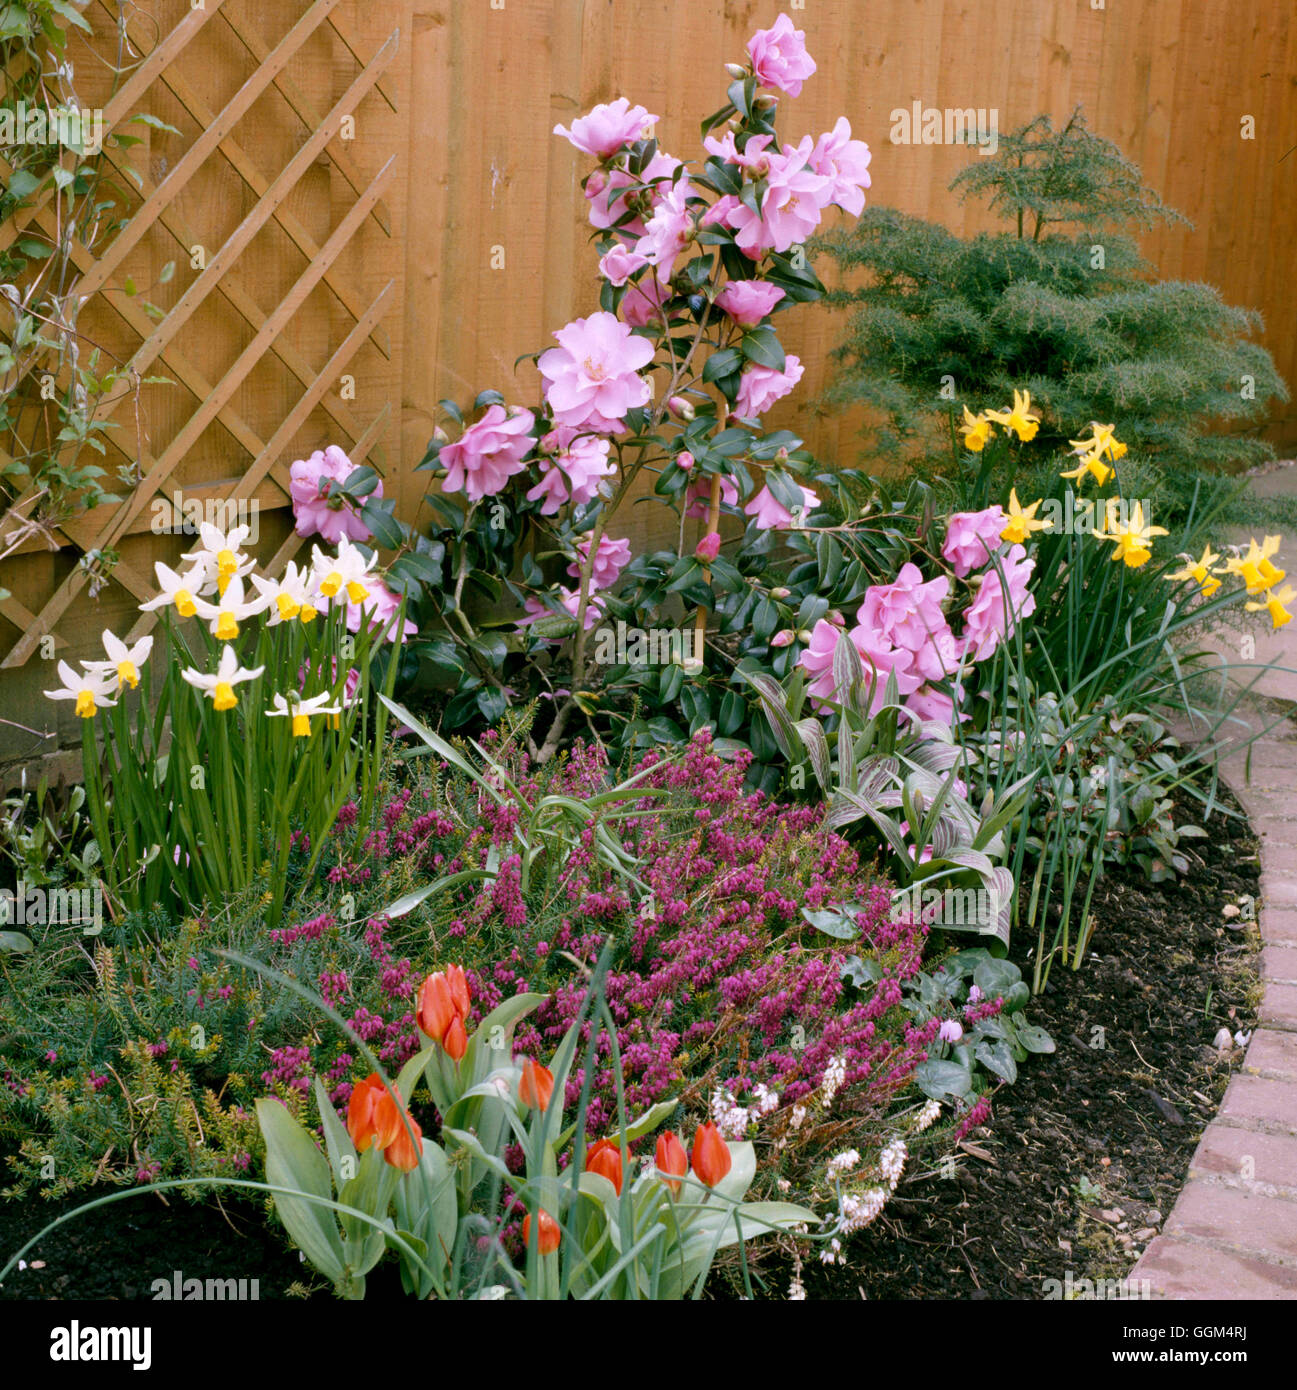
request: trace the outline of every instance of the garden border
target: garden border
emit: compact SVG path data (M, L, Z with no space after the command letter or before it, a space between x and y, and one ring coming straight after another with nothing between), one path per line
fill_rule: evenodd
M1261 866L1259 916L1263 994L1243 1065L1232 1077L1216 1117L1206 1127L1190 1165L1187 1181L1164 1225L1130 1273L1131 1282L1147 1280L1152 1297L1164 1299L1297 1299L1297 723L1271 724L1250 748L1236 750L1221 760L1220 771L1249 818L1258 839Z

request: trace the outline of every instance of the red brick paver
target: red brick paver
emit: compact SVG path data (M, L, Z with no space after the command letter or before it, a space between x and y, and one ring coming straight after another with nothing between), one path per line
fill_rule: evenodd
M1232 1078L1217 1117L1207 1126L1192 1161L1188 1181L1166 1221L1163 1234L1153 1240L1130 1274L1131 1281L1146 1280L1153 1297L1172 1299L1297 1299L1297 747L1288 724L1262 735L1252 749L1252 784L1246 781L1242 757L1227 759L1221 768L1259 837L1262 870L1258 917L1263 946L1261 965L1263 992L1259 1016L1241 1071Z

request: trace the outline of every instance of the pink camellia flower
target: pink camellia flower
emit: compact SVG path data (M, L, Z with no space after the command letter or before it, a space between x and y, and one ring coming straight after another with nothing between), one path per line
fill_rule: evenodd
M954 673L960 665L959 645L949 625L943 621L940 627L928 633L925 639L917 649L913 649L916 670L927 680L939 680Z
M864 189L872 186L868 168L872 155L866 142L851 139L851 126L845 117L839 117L832 131L822 134L809 155L809 166L817 173L825 176L831 181L827 193L827 201L837 205L853 216L860 217L865 201Z
M742 202L728 214L727 223L735 232L736 245L751 259L757 260L769 251L783 252L812 235L818 227L832 181L807 166L808 151L789 148L783 154L770 156L766 190L758 213Z
M580 151L604 160L626 145L651 137L659 117L651 114L642 106L632 106L624 96L609 104L596 105L586 116L573 120L570 130L558 123L552 132L567 139Z
M630 543L627 539L613 539L604 534L600 539L591 573L591 590L607 589L613 585L631 558ZM581 568L589 554L590 538L586 535L576 546L580 563L574 563L568 567L568 574L574 578L580 578Z
M392 621L400 605L400 597L380 581L371 579L368 584L368 596L358 604L347 603L346 626L351 633L360 633L362 614L366 617L371 631L383 633L385 640L392 641L396 635ZM403 625L402 640L418 633L417 625L407 618Z
M841 634L840 629L821 618L812 630L810 642L800 655L796 663L812 677L806 691L812 698L821 702L836 699L837 691L833 671L834 652Z
M735 405L735 413L748 418L759 416L794 389L804 375L804 368L798 356L788 354L785 359L784 371L759 365L750 365L741 375Z
M690 188L686 179L682 178L654 200L653 211L645 227L644 235L637 240L634 255L657 267L657 278L664 287L669 283L677 259L695 236L694 220L688 207Z
M466 429L458 440L442 448L438 459L448 470L442 489L447 492L464 491L469 499L475 502L498 493L511 477L524 470L526 457L535 443L530 433L536 420L531 412L520 407L507 408L493 403L478 422Z
M703 214L700 220L700 226L704 228L716 225L729 226L731 218L742 205L740 200L736 195L726 194L714 201Z
M760 529L788 529L802 524L800 519L795 520L791 512L776 499L767 485L763 487L744 507L743 512L754 517ZM812 490L798 484L803 497L804 511L808 511L818 504L819 498Z
M899 695L903 698L912 695L922 685L922 679L913 668L913 654L903 648L895 647L879 633L861 623L844 635L855 646L862 659L866 684L872 692L871 713L882 707L885 686L889 677L895 675Z
M757 31L748 42L747 50L757 77L762 85L782 91L795 98L800 95L804 81L816 72L816 64L806 51L804 31L794 29L791 19L785 14L780 14L771 29Z
M950 514L941 554L950 563L957 577L964 578L973 570L985 566L1000 547L1005 520L1002 508L998 504L982 511Z
M721 538L718 532L711 531L701 538L695 547L695 558L705 563L709 563L715 560L719 554L721 543Z
M637 374L654 356L653 346L646 338L633 335L629 327L610 313L601 311L573 321L554 334L560 345L541 354L537 364L546 384L546 396L556 423L608 433L623 430L626 411L647 404L651 394L649 382Z
M702 477L691 483L686 492L687 503L684 515L689 518L704 518L709 514L712 482L711 477ZM737 487L730 478L721 476L721 506L737 506L739 499Z
M975 598L966 611L962 646L972 659L980 662L992 655L1002 640L1012 636L1017 621L1035 612L1036 602L1028 587L1035 565L1035 559L1027 559L1024 547L1013 544L999 562L1008 588L1007 598L999 570L993 567L986 570Z
M297 535L305 537L318 534L334 546L344 536L351 541L368 541L372 533L359 516L341 497L339 487L353 471L353 465L343 450L334 444L321 451L317 450L308 459L292 462L290 469L290 493ZM371 496L376 499L383 497L383 486L380 480Z
M655 275L627 284L619 309L627 325L634 327L641 327L651 324L661 325L663 319L663 305L670 296L669 290L660 283Z
M555 515L568 500L579 505L589 502L598 494L599 481L615 473L616 467L610 458L610 444L608 439L591 434L581 434L571 426L558 426L540 440L541 457L538 462L543 479L525 494L528 501L546 498L541 508L541 515Z
M724 311L740 328L751 329L761 322L785 296L785 291L777 286L756 280L731 280L714 300L717 307Z
M516 626L520 628L529 627L541 619L557 616L542 600L529 596L524 602L525 616L517 620ZM606 601L601 595L593 592L588 597L584 625L587 631L597 624L602 616ZM561 606L573 619L578 616L580 601L579 591L560 587L556 593ZM556 642L563 639L543 639Z
M950 697L926 685L908 696L904 705L921 720L949 725L953 724L955 711L953 702Z
M681 165L681 161L659 150L637 177L622 169L596 170L587 179L584 192L589 204L588 215L592 226L606 230L623 217L629 210L624 190L638 184L652 183L671 178ZM644 229L638 218L621 224L618 230L633 235L641 235Z
M599 262L599 273L617 288L624 285L630 277L650 263L647 257L619 243L606 252Z
M925 583L917 566L908 562L901 567L893 584L869 586L857 615L859 623L878 632L890 642L916 653L928 645L931 637L948 627L941 605L949 593L949 579L943 575Z

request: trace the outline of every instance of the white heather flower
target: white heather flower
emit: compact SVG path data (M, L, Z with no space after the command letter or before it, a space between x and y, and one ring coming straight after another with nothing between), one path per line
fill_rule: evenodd
M762 1083L758 1083L752 1088L755 1101L754 1109L761 1115L766 1115L777 1109L779 1102L779 1097L778 1093L769 1089Z
M105 630L102 635L108 661L82 661L87 672L106 678L116 677L118 691L128 684L133 690L139 686L139 668L149 656L153 643L153 636L145 636L130 647L109 630Z
M718 1088L712 1096L711 1105L712 1119L724 1139L743 1139L752 1118L748 1109L737 1105L733 1096L730 1092Z
M838 1231L843 1235L851 1234L870 1224L880 1214L890 1195L889 1191L881 1187L874 1187L863 1192L843 1194L840 1204ZM836 1238L831 1244L838 1246Z
M854 1148L839 1153L830 1159L827 1166L828 1176L832 1178L852 1170L860 1163L860 1153Z
M792 1110L790 1122L790 1127L793 1131L799 1129L805 1120L808 1113L806 1107L799 1105L795 1105Z
M908 1153L905 1141L898 1137L892 1140L882 1151L879 1162L880 1169L894 1191L904 1168Z
M819 1256L821 1262L827 1265L832 1265L838 1261L841 1248L841 1241L834 1237L821 1249Z
M800 1278L794 1278L790 1284L787 1297L789 1301L806 1301L806 1290Z
M923 1132L933 1124L939 1116L941 1108L940 1103L935 1100L929 1100L920 1112L915 1124L916 1132Z
M846 1073L846 1057L840 1054L832 1059L825 1071L821 1085L822 1101L825 1108L829 1107L845 1079Z
M785 1178L777 1178L776 1185L779 1191L786 1194L791 1188L791 1181Z

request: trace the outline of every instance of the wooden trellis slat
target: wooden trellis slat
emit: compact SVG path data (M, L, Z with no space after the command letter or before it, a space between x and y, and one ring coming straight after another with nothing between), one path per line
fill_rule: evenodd
M156 185L117 151L108 158L137 187L141 205L99 257L75 243L73 253L79 293L110 306L119 325L138 340L119 388L104 399L97 418L112 421L137 394L135 384L156 363L194 397L197 405L155 455L137 418L115 420L122 428L107 437L114 452L137 467L138 485L125 501L68 519L52 533L57 541L82 552L113 549L140 528L142 515L211 425L219 424L249 460L232 484L197 487L231 504L256 496L264 507L268 487L273 506L288 503L286 451L318 407L341 429L354 463L369 458L391 418L386 402L363 423L335 391L339 379L367 343L388 359L393 348L381 320L398 300L395 277L367 296L353 270L345 271L338 261L368 220L389 236L393 220L386 204L397 160L392 154L372 178L363 174L353 154L334 145L329 154L339 190L355 196L322 246L286 203L321 154L338 138L343 120L373 91L395 111L394 94L385 76L397 52L400 30L390 33L365 60L335 13L345 0L315 0L272 47L220 0L207 0L204 8L190 11L145 54L103 110L108 131L143 107L148 90L156 84L182 107L201 132ZM188 252L196 234L179 217L175 199L199 180L217 155L231 168L256 201L158 323L135 298L114 289L116 278L155 226ZM205 24L219 12L226 38L233 34L258 67L216 112L187 79L177 61ZM271 220L285 234L284 249L306 261L274 308L266 313L234 272L255 237ZM263 171L234 130L253 105L273 91L308 134L278 171ZM19 627L21 636L0 664L0 670L27 662L45 633L53 633L91 577L80 564L69 572L36 613L16 597L0 601L0 614ZM360 68L340 99L330 105L304 90L284 69L311 36L327 28ZM253 333L232 363L213 374L186 350L186 329L213 291ZM354 322L319 371L283 334L322 283ZM273 355L300 389L295 403L268 434L233 399L260 361ZM0 229L0 249L32 225L49 238L55 210L48 194ZM135 601L152 595L153 583L137 563L118 558L112 579ZM153 31L132 15L125 33L143 51ZM35 498L30 489L0 521L1 535ZM270 563L279 567L302 543L291 531ZM152 626L154 616L141 613L135 622L134 636ZM101 0L103 11L116 27L115 7Z

